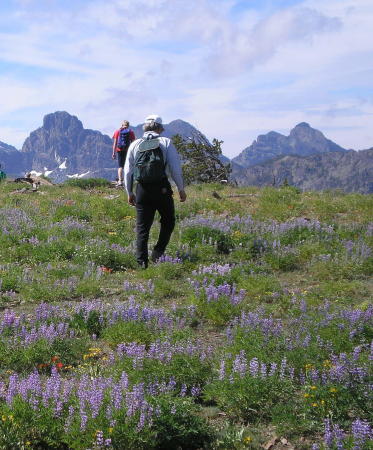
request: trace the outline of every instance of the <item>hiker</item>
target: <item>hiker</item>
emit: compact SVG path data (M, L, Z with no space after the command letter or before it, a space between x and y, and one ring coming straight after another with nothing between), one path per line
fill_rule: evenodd
M123 186L123 170L129 145L136 139L134 132L129 127L129 123L126 119L122 123L120 128L114 132L113 139L113 148L112 159L116 159L117 154L118 156L118 177L117 186Z
M144 133L143 138L138 139L130 145L124 169L124 177L125 187L127 191L129 204L136 207L137 223L136 222L137 242L136 256L138 264L145 269L148 265L148 242L150 229L153 223L155 212L158 211L160 215L160 231L158 240L152 252L151 259L154 263L163 255L172 233L175 225L175 217L173 192L167 176L171 176L177 187L181 203L186 200L180 158L170 139L159 135L164 131L161 117L154 115L150 115L145 120L143 127ZM135 181L137 184L135 196L133 189Z
M0 163L0 181L5 180L6 178L6 173L2 170L2 166Z

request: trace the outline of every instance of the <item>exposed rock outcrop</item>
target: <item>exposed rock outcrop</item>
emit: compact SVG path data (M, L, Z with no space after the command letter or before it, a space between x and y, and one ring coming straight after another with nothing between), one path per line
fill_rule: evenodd
M233 176L240 185L264 186L269 185L280 186L286 182L303 190L315 190L340 189L348 192L373 193L373 149L358 151L333 152L321 153L306 157L286 155L262 164L245 168L233 166Z
M236 157L231 160L243 167L249 167L256 164L261 164L267 161L278 157L282 155L292 155L307 156L315 154L340 151L343 152L346 150L325 137L321 132L311 127L308 123L302 122L292 129L289 136L285 136L279 133L272 131L264 135L259 135L257 139L250 146L246 148Z

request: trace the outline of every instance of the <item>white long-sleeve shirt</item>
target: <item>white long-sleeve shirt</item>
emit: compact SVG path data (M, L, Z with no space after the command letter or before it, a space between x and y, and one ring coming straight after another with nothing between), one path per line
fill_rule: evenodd
M184 184L182 174L181 161L178 153L172 142L169 138L163 137L154 132L145 132L143 136L144 140L150 134L158 138L163 154L163 157L166 168L166 175L171 177L175 183L179 192L184 190ZM128 194L133 194L133 175L135 159L136 154L143 139L138 139L132 142L128 150L124 168L124 177L125 187Z

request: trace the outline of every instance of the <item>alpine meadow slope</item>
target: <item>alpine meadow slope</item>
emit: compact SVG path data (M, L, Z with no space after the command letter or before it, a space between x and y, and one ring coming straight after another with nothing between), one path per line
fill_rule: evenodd
M125 194L98 180L75 179L56 185L43 185L35 192L30 188L17 189L10 179L0 183L0 449L60 449L169 450L318 449L370 450L372 446L371 408L373 289L373 196L338 192L302 192L292 187L250 188L205 184L189 186L187 203L176 202L177 224L166 255L144 270L135 269L135 210L127 204ZM150 246L154 245L159 229L156 224L151 233Z

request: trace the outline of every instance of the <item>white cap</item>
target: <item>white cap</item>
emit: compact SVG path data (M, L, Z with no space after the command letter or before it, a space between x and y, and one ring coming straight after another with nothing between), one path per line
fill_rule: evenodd
M154 114L147 116L145 120L145 124L149 124L153 122L157 123L158 124L162 124L162 118L159 116L155 114Z

